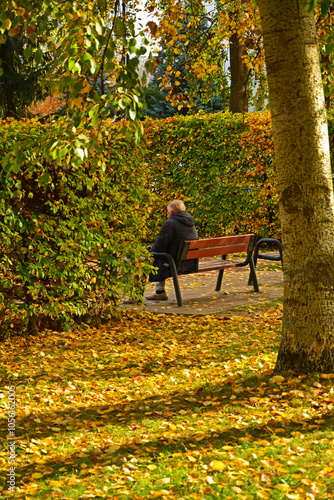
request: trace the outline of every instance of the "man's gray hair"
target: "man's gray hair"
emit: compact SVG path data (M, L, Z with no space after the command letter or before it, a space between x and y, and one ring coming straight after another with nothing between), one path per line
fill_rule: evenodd
M183 211L187 210L186 209L185 205L182 200L173 200L168 206L168 208L172 210L173 212L177 213Z

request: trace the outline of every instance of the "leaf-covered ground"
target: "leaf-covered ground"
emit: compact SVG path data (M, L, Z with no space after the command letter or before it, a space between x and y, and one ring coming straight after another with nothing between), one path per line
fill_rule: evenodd
M252 311L238 316L193 317L156 315L145 312L129 312L120 320L101 329L67 333L46 333L37 338L17 337L1 345L2 394L1 399L3 442L0 454L1 468L8 474L10 454L6 404L10 386L15 386L16 404L15 493L14 498L73 499L78 498L149 499L153 498L174 499L325 499L334 498L334 443L333 428L334 376L273 374L281 325L281 307L256 312ZM9 496L7 480L4 473L2 479L3 497Z

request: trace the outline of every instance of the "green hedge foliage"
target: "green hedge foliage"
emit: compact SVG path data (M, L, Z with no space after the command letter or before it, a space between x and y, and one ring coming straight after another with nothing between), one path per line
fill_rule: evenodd
M151 188L160 200L156 211L149 221L152 235L156 232L165 216L165 206L170 200L179 198L184 200L189 211L194 215L199 233L201 237L210 237L229 234L254 232L263 237L280 237L280 232L274 169L274 152L269 113L255 113L247 115L233 115L229 113L218 113L214 115L199 114L194 116L176 117L160 120L146 120L144 124L146 145L148 152L146 159L151 177Z
M151 188L160 200L149 221L149 233L152 240L166 216L165 207L173 199L179 198L184 200L189 211L194 215L200 237L207 237L254 232L260 237L280 238L281 234L276 186L274 152L270 115L268 112L241 114L219 113L212 115L201 114L175 117L162 120L153 120L147 119L144 123L146 147L148 151L146 162L149 167ZM330 112L328 118L329 135L332 163L334 159L334 113Z
M86 141L91 148L88 160L84 148L81 162L71 149L79 146L79 142L59 150L55 146L58 137L53 137L52 126L29 121L19 122L9 120L0 124L0 150L2 158L0 176L0 322L2 333L18 326L36 334L41 327L57 328L61 325L73 326L73 321L111 315L121 296L139 297L143 277L149 270L148 263L142 263L140 257L145 254L144 243L147 239L146 211L142 208L149 205L151 196L146 186L146 169L141 148L127 142L121 132L110 124L110 133L104 143L94 150L95 140L82 136L78 141ZM45 140L51 145L46 153Z

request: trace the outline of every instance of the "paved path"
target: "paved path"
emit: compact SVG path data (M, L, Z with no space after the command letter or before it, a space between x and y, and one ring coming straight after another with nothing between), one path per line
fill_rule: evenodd
M176 300L172 279L167 280L166 290L168 294L168 301L151 301L145 300L143 306L137 306L156 313L196 315L219 314L225 314L233 308L242 308L246 306L252 306L260 308L266 303L283 296L283 274L279 263L270 263L259 261L257 267L257 274L260 292L255 294L253 287L247 286L249 270L245 268L241 268L225 271L221 292L214 292L218 272L214 271L203 274L188 275L179 277L181 291L183 299L183 307L178 307ZM146 287L145 296L154 294L154 284L148 283Z

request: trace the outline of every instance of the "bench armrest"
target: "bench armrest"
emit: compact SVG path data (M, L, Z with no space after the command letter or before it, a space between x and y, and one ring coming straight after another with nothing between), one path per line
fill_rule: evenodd
M176 264L173 258L170 254L162 252L151 252L153 251L149 252L155 257L162 257L166 258L170 266L171 271L173 279L174 287L178 306L182 306L183 303L178 280Z
M175 262L173 258L170 254L163 252L151 252L153 251L149 252L155 257L165 257L167 260L171 268L172 273L173 277L175 275L177 275L177 271Z

